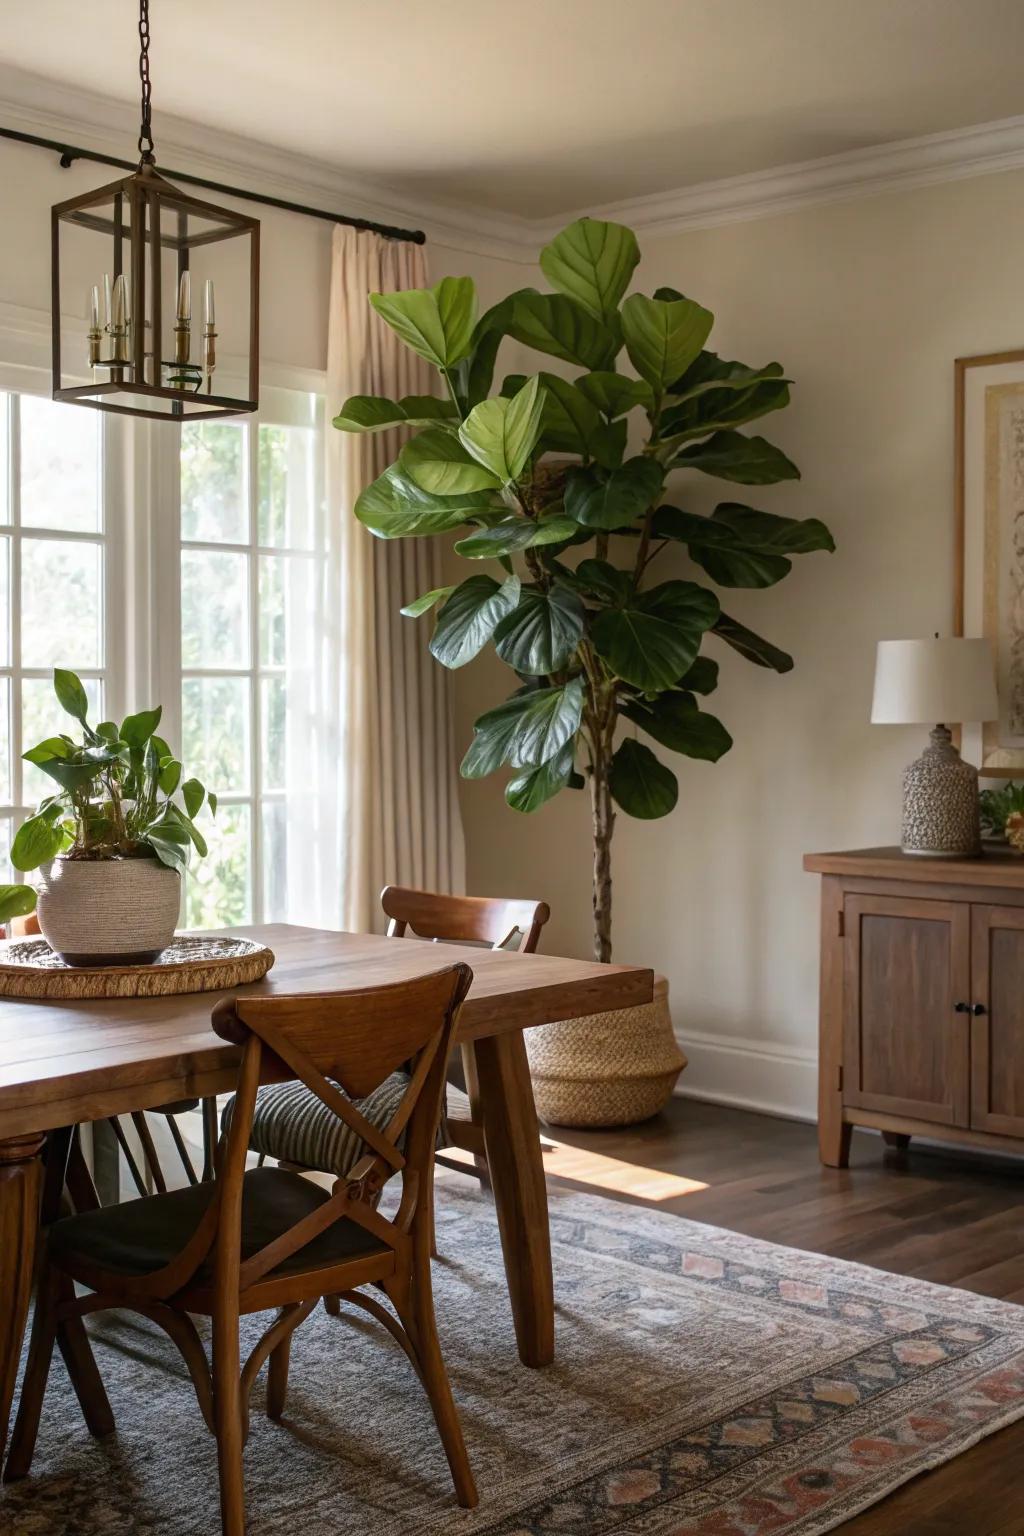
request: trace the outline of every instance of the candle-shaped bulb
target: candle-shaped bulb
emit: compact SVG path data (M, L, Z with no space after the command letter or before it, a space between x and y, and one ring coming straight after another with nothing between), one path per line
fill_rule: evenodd
M100 294L98 285L93 285L91 289L90 302L90 328L95 331L100 329Z
M125 328L127 321L127 299L125 278L123 274L119 274L114 280L112 294L111 327L115 332Z
M112 323L112 279L110 273L105 273L103 281L104 288L105 308L105 324L108 330Z
M215 307L214 284L212 279L207 278L205 282L205 323L208 328L213 328L215 324Z
M179 323L189 324L191 317L191 287L190 272L186 270L181 273L179 281L177 312L177 319Z

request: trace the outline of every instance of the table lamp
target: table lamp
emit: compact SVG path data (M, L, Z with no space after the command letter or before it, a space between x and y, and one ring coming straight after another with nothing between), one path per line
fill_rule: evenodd
M969 857L981 854L977 769L963 761L953 742L948 725L992 721L999 715L993 660L989 643L986 639L934 638L878 642L872 717L875 724L931 724L930 745L903 774L902 849L907 854L936 857Z

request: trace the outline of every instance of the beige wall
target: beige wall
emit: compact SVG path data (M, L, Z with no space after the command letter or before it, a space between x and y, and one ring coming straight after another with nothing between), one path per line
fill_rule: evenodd
M684 1083L700 1091L806 1113L813 1111L817 976L817 881L800 870L804 850L891 842L898 838L900 768L919 748L918 732L868 725L874 645L877 638L923 635L949 626L952 597L952 364L956 356L1024 343L1024 175L1015 172L640 243L646 252L637 283L646 291L668 282L710 307L719 318L711 345L753 364L778 357L796 381L792 407L757 427L791 454L804 472L800 484L738 492L753 506L828 521L838 552L802 557L781 586L728 598L730 611L796 655L796 670L783 678L751 666L714 642L723 675L712 704L735 737L735 748L716 766L672 758L680 779L680 803L670 819L644 824L619 816L615 850L615 957L658 967L670 977L676 1026L693 1059ZM463 786L471 890L544 896L554 907L548 947L586 955L589 945L588 817L584 796L566 793L531 818L507 810L497 780ZM473 716L502 697L498 664L480 660L457 675L459 739L468 742ZM712 483L676 491L677 502L701 510Z

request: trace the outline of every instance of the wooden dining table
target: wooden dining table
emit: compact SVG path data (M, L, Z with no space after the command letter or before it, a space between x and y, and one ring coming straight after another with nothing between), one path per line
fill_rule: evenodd
M460 1017L457 1041L470 1043L476 1063L484 1135L520 1358L528 1366L543 1366L554 1357L554 1304L547 1208L541 1147L523 1036L525 1028L651 1001L652 971L548 956L272 924L218 931L263 942L275 952L275 964L266 979L237 991L289 994L369 987L411 978L458 959L470 965L475 977ZM0 998L0 1459L4 1449L31 1291L47 1134L62 1128L181 1100L228 1092L234 1087L240 1052L214 1035L209 1023L217 992L162 997L90 1001L32 1001Z

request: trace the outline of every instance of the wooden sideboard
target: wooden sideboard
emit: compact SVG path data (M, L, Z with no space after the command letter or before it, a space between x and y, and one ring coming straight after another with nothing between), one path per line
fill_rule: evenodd
M1024 858L1005 851L986 853L975 859L936 859L904 855L897 847L806 855L803 867L822 876L819 1089L819 1148L824 1165L846 1167L853 1126L880 1130L890 1145L901 1146L914 1134L955 1143L1024 1153Z

